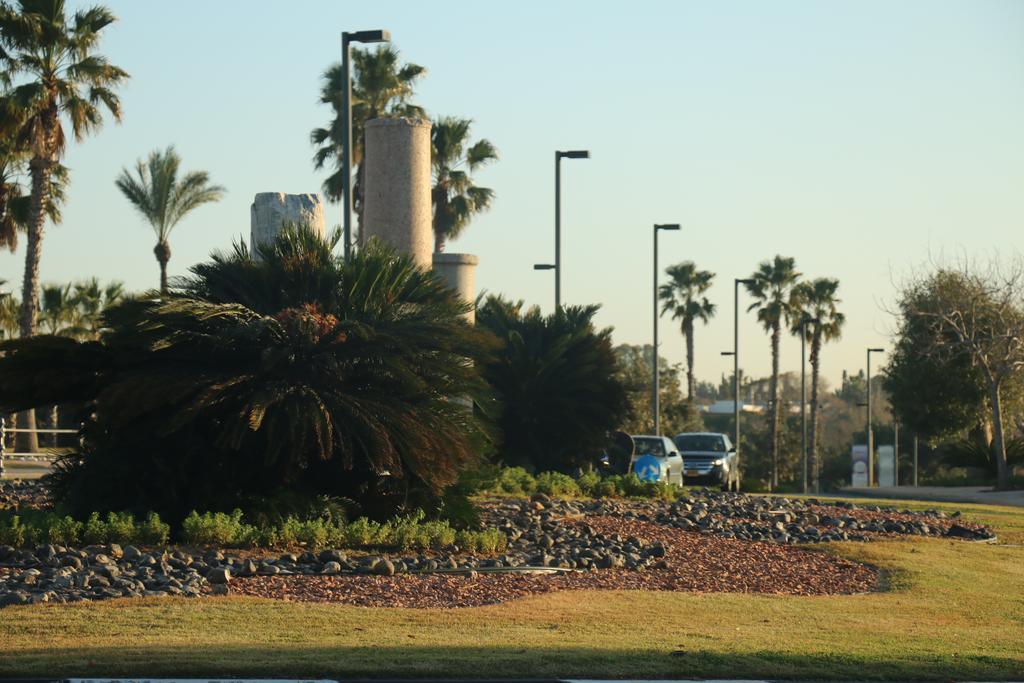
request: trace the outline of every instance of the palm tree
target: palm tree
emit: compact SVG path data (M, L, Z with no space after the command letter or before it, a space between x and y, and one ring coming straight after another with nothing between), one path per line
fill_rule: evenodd
M594 455L605 445L607 433L619 427L630 409L626 388L620 379L618 360L611 344L611 328L599 329L592 323L599 306L571 306L544 317L536 306L523 311L523 304L490 295L477 310L477 325L495 335L501 346L482 366L483 375L496 392L500 405L498 421L503 437L498 455L504 463L530 467L538 471L557 470L568 473L594 464Z
M793 334L801 334L801 320L805 317L811 319L805 328L806 338L810 345L810 363L812 371L811 384L811 405L809 447L808 457L812 474L813 490L819 491L819 466L817 455L819 406L818 401L818 385L821 348L823 344L840 338L845 319L845 315L836 309L840 301L836 296L840 282L835 279L819 278L812 281L800 282L794 289L794 298L801 311L792 321Z
M127 78L127 73L96 52L101 31L115 21L113 14L101 5L77 11L68 21L63 0L17 0L16 5L0 4L0 55L7 78L24 77L24 81L10 91L4 109L17 113L16 145L27 152L31 186L27 225L27 244L19 325L22 338L36 333L42 243L47 213L51 205L52 177L67 146L61 115L67 117L77 141L102 125L101 105L119 122L121 115L120 102L113 88ZM35 450L38 446L34 433L28 432L23 442L26 449ZM34 412L25 414L24 427L35 428Z
M364 130L365 122L376 118L391 117L426 118L425 110L409 101L414 93L414 84L426 72L426 68L415 64L399 64L399 50L389 43L372 50L352 49L353 76L352 83L352 162L356 170L353 191L353 205L357 220L357 229L361 239L362 231ZM333 118L327 128L316 128L311 133L311 140L318 148L313 158L316 170L323 169L330 161L333 170L323 183L324 196L330 201L336 202L342 199L343 177L343 128L345 124L342 102L344 72L341 64L333 64L324 73L320 101L333 107Z
M716 306L703 296L710 288L715 274L708 271L700 271L691 260L667 267L666 273L671 280L659 287L659 298L663 301L662 314L671 312L673 320L679 320L681 331L685 339L687 360L687 394L688 402L693 403L696 387L694 369L694 322L698 320L706 324L715 313Z
M475 215L489 209L495 192L489 188L476 186L470 174L498 158L497 150L491 142L484 138L470 145L469 139L472 120L449 117L441 117L433 122L432 133L432 165L433 185L432 189L433 225L436 252L443 252L447 240L457 238Z
M780 420L779 389L779 351L781 328L799 315L793 297L793 289L800 277L800 273L795 270L795 259L776 255L772 261L763 261L750 277L751 281L744 286L755 301L747 310L757 310L757 317L766 331L770 333L772 361L770 388L771 470L770 487L774 490L778 485L778 471Z
M125 167L115 182L116 186L152 227L157 237L154 253L160 268L160 293L167 293L167 264L171 256L169 237L176 225L190 212L202 205L220 200L226 190L221 186L211 184L209 174L204 171L193 171L186 173L179 179L178 175L181 161L173 146L169 146L165 151L153 150L145 162L138 160L133 175Z
M333 245L306 229L289 229L254 255L244 246L191 269L193 275L165 296L132 297L104 311L99 342L46 336L0 342L0 410L74 401L86 403L85 445L62 474L68 504L75 510L152 509L179 521L191 509L228 509L287 491L297 497L344 496L363 504L424 504L406 493L422 494L433 501L477 455L481 439L479 419L449 397L469 396L481 403L486 389L479 371L489 337L464 319L470 307L434 273L372 241L346 264L331 252Z
M98 339L102 312L109 306L121 300L125 296L123 283L116 281L109 282L105 287L101 286L97 278L94 277L74 284L73 300L78 311L77 315L79 323L72 333L77 339Z
M129 76L96 51L101 31L115 21L113 14L101 5L76 12L68 21L63 0L19 0L14 7L6 5L0 6L0 42L6 67L12 77L23 76L28 80L10 90L10 104L20 115L16 141L28 151L31 180L31 196L20 327L22 337L35 334L37 311L39 307L39 268L44 227L50 199L51 177L67 145L61 115L67 117L76 141L102 126L101 105L119 122L121 115L120 101L113 89Z

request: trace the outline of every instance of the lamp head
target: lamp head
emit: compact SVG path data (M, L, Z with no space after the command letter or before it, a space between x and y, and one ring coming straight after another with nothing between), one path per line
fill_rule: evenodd
M736 284L751 285L757 282L751 278L738 278L734 280Z
M534 264L533 269L539 271L549 270L553 270L557 267L553 264Z
M391 37L389 31L383 30L368 30L364 31L348 32L343 33L343 37L349 42L371 43L390 42Z
M590 158L590 152L587 150L573 150L569 151L558 151L557 154L560 158L581 159Z
M680 224L655 224L654 226L655 230L665 230L676 231L681 229Z
M869 348L868 351L874 353L880 353L884 352L884 348Z

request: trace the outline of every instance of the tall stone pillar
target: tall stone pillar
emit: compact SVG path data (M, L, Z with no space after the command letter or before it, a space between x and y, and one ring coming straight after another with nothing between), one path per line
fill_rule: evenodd
M318 194L290 194L275 192L263 192L255 195L251 208L251 230L250 245L253 249L258 245L268 244L273 242L285 224L307 224L324 239L326 234L323 202Z
M365 185L362 224L363 235L366 240L374 237L393 246L397 250L411 255L419 267L431 268L433 251L431 190L431 124L425 120L400 118L396 119L375 119L365 123L364 181Z
M476 296L475 276L479 258L475 254L445 253L433 253L433 270L440 275L447 284L459 294L462 299L470 303L474 303ZM475 309L466 315L470 323L475 323Z

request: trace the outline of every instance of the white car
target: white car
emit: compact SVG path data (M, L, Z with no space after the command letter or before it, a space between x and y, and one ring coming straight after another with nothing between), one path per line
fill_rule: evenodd
M672 440L668 437L652 435L633 435L634 451L629 463L629 472L634 472L643 480L648 481L653 480L683 486L684 465L682 456ZM638 472L636 468L636 462L645 456L652 456L657 462L657 472Z

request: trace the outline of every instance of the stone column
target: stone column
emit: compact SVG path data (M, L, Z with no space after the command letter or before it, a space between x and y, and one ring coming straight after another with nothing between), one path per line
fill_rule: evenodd
M445 253L433 253L433 270L440 275L447 284L459 294L462 299L470 303L474 303L476 296L475 275L479 259L475 254ZM466 315L470 323L475 323L475 309Z
M393 246L397 250L411 255L421 268L431 268L433 250L431 188L431 125L429 121L401 118L397 119L375 119L365 123L364 181L365 185L362 223L363 237L367 240L374 237Z
M251 228L250 247L273 243L285 224L307 224L323 239L326 235L323 204L318 194L290 194L275 192L263 192L255 195L251 208Z

